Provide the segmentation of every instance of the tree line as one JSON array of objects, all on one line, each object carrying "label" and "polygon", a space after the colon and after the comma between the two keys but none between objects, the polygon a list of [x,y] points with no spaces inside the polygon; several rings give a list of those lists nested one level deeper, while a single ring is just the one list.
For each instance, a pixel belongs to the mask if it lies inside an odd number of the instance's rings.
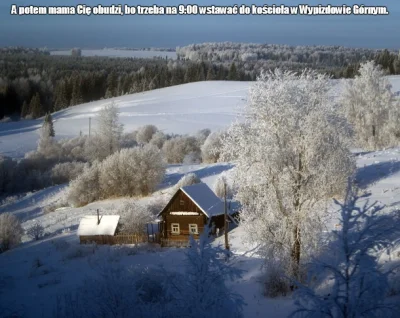
[{"label": "tree line", "polygon": [[361,63],[367,60],[373,60],[383,68],[387,74],[400,74],[400,56],[388,50],[353,49],[338,47],[295,47],[275,45],[261,45],[226,43],[195,44],[177,49],[178,60],[159,58],[148,59],[69,56],[51,56],[45,49],[0,48],[0,105],[0,118],[14,116],[25,118],[38,118],[45,114],[83,103],[97,100],[198,81],[213,80],[252,81],[256,79],[262,69],[272,70],[278,67],[287,70],[300,71],[304,68],[310,68],[329,75],[334,78],[352,78],[356,75]]},{"label": "tree line", "polygon": [[0,119],[6,116],[16,115],[25,118],[38,118],[47,113],[57,111],[68,107],[87,102],[181,84],[207,80],[254,80],[251,76],[240,70],[233,64],[229,66],[218,66],[208,62],[176,61],[159,58],[154,59],[90,57],[58,56],[49,56],[40,52],[32,53],[5,53],[0,50],[0,102],[2,106],[0,110]]}]

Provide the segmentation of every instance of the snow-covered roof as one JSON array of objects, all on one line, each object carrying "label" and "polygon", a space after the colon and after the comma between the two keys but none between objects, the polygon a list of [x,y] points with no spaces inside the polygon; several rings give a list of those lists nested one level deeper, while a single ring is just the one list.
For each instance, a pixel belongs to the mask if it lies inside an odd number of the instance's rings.
[{"label": "snow-covered roof", "polygon": [[207,217],[211,217],[217,215],[224,214],[224,202],[218,197],[215,194],[205,183],[200,183],[192,185],[183,187],[180,189],[205,213]]},{"label": "snow-covered roof", "polygon": [[77,231],[78,236],[82,236],[105,235],[114,235],[119,221],[120,217],[119,215],[100,215],[100,222],[98,225],[98,219],[97,215],[90,215],[88,216],[84,216],[81,220],[79,225],[78,232]]}]

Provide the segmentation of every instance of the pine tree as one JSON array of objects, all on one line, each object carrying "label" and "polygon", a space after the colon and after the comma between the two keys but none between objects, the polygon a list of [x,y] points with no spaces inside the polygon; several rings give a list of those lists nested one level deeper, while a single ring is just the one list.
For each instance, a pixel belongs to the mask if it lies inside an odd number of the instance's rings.
[{"label": "pine tree", "polygon": [[235,63],[232,63],[228,74],[228,80],[229,80],[233,81],[238,80],[238,76],[236,67]]},{"label": "pine tree", "polygon": [[48,125],[49,127],[49,133],[51,137],[55,137],[55,133],[54,126],[52,119],[52,117],[50,113],[46,114],[46,115],[44,119],[44,123]]},{"label": "pine tree", "polygon": [[32,98],[30,102],[29,111],[29,112],[32,116],[34,119],[39,117],[42,115],[43,111],[42,105],[41,104],[40,97],[39,93],[36,93]]},{"label": "pine tree", "polygon": [[24,118],[28,115],[29,111],[29,106],[27,102],[26,101],[25,99],[22,106],[21,115],[21,117]]},{"label": "pine tree", "polygon": [[215,74],[212,66],[211,65],[208,69],[206,79],[208,81],[215,80]]}]

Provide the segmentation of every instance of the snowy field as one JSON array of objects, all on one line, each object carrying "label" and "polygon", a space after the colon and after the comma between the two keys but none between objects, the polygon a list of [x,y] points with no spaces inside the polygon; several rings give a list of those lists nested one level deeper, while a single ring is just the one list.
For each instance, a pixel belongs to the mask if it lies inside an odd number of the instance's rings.
[{"label": "snowy field", "polygon": [[[81,52],[82,56],[91,56],[108,57],[131,58],[149,58],[160,57],[164,58],[168,57],[168,59],[176,59],[176,52],[159,51],[135,50],[107,49],[82,49]],[[71,55],[71,50],[59,50],[55,51],[50,51],[50,55],[60,55],[62,56],[67,55]]]},{"label": "snowy field", "polygon": [[[191,134],[201,129],[208,128],[214,131],[228,126],[240,113],[247,101],[248,90],[252,82],[209,81],[192,83],[165,88],[93,102],[71,107],[52,114],[55,124],[56,138],[77,137],[80,133],[89,134],[89,118],[92,118],[92,129],[96,128],[96,115],[103,106],[111,101],[115,101],[120,109],[120,119],[124,126],[124,132],[131,132],[140,126],[148,124],[153,124],[166,133]],[[42,119],[5,123],[0,123],[0,154],[17,158],[23,157],[26,152],[35,149],[38,138],[38,130],[42,124]],[[340,81],[332,80],[332,90],[331,94],[334,98],[339,95],[342,85]],[[393,86],[393,92],[400,92],[400,76],[392,76],[388,78]]]},{"label": "snowy field", "polygon": [[[115,214],[126,198],[98,201],[81,208],[64,207],[49,213],[44,212],[44,207],[64,201],[68,185],[60,185],[24,195],[7,204],[0,205],[0,213],[11,212],[21,218],[23,228],[27,229],[37,221],[43,225],[47,234],[45,239],[34,243],[25,235],[22,245],[0,255],[0,292],[1,306],[14,309],[28,317],[54,317],[58,293],[75,290],[81,284],[84,278],[93,274],[101,265],[117,263],[123,267],[136,266],[143,268],[164,265],[166,269],[180,271],[185,249],[164,248],[146,245],[141,246],[101,247],[80,246],[76,233],[80,219],[87,214],[95,214],[96,209],[105,214]],[[122,122],[127,132],[146,124],[153,124],[166,132],[181,133],[193,133],[203,128],[217,129],[224,128],[235,119],[245,104],[250,83],[246,82],[200,82],[114,98],[120,108]],[[262,295],[259,279],[262,260],[254,254],[253,247],[245,244],[243,230],[239,227],[229,233],[231,248],[235,256],[235,266],[246,271],[241,279],[230,283],[233,290],[243,296],[247,304],[244,309],[244,318],[268,317],[287,317],[294,309],[293,300],[289,297],[269,299]],[[372,193],[370,200],[379,202],[391,208],[400,208],[400,149],[390,149],[385,151],[356,153],[358,170],[357,178],[361,186]],[[41,120],[0,123],[0,153],[15,157],[22,157],[25,152],[36,148],[37,130],[41,125]],[[185,174],[192,171],[211,188],[219,174],[232,168],[227,162],[207,165],[170,165],[164,180],[158,191],[142,200],[147,201],[171,198],[170,188]],[[102,100],[73,107],[54,113],[56,135],[60,138],[77,136],[80,132],[88,134],[88,117],[94,118],[99,109],[110,100]],[[400,91],[400,76],[390,78],[394,91]],[[337,95],[341,85],[333,81],[333,95]],[[219,237],[214,244],[223,244],[223,237]],[[335,224],[334,216],[331,224],[327,224],[328,229]],[[95,119],[91,121],[95,129]]]},{"label": "snowy field", "polygon": [[[96,115],[103,106],[115,100],[120,110],[120,120],[124,125],[124,132],[130,132],[143,125],[148,124],[154,124],[161,130],[167,133],[190,134],[204,128],[215,130],[223,128],[230,124],[234,120],[246,102],[250,82],[234,82],[217,81],[213,82],[201,82],[187,84],[129,95],[88,103],[62,110],[53,114],[55,129],[57,138],[75,137],[81,134],[89,134],[89,118],[92,118],[92,129],[96,128]],[[15,157],[22,157],[26,152],[35,148],[38,137],[38,130],[42,124],[42,119],[7,123],[0,123],[0,154]]]}]

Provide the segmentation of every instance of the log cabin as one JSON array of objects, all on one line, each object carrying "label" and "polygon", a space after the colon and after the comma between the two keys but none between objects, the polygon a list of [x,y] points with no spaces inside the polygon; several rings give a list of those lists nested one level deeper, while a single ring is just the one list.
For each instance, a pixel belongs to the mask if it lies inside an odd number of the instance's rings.
[{"label": "log cabin", "polygon": [[[205,183],[200,183],[180,188],[158,215],[160,219],[160,233],[162,246],[183,246],[188,243],[191,234],[196,240],[207,225],[213,233],[224,227],[224,202],[219,198],[215,194]],[[228,217],[232,211],[227,208]]]}]

